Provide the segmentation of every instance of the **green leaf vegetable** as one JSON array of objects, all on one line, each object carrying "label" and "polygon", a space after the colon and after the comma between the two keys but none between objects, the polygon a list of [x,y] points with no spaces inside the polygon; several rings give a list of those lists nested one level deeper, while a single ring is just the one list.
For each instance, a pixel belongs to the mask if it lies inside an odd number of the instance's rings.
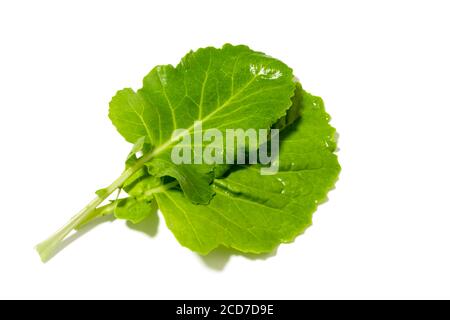
[{"label": "green leaf vegetable", "polygon": [[[182,245],[201,254],[206,254],[221,245],[244,252],[259,253],[269,252],[281,243],[291,241],[310,225],[313,212],[334,185],[340,170],[336,155],[335,129],[329,125],[329,115],[325,112],[322,100],[305,92],[294,77],[290,68],[280,61],[244,46],[226,45],[219,49],[209,47],[188,53],[176,67],[169,65],[157,66],[144,78],[143,87],[136,92],[131,89],[119,90],[110,103],[110,118],[121,135],[134,145],[126,160],[124,172],[110,185],[96,192],[97,197],[55,234],[36,247],[43,261],[49,260],[72,230],[78,230],[97,217],[113,214],[116,218],[138,223],[160,209],[169,228]],[[176,129],[187,129],[189,136],[196,133],[195,122],[202,120],[202,130],[214,128],[223,132],[227,129],[280,129],[279,172],[273,175],[260,175],[260,168],[265,165],[174,164],[170,158],[172,149],[178,140]],[[123,190],[128,196],[124,198],[118,197],[107,204],[102,205],[113,192]],[[258,146],[247,146],[248,150]]]}]

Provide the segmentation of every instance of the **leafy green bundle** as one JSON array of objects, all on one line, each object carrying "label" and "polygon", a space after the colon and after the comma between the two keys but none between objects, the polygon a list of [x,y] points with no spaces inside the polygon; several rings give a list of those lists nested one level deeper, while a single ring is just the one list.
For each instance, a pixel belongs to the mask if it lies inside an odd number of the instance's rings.
[{"label": "leafy green bundle", "polygon": [[[119,90],[110,103],[110,118],[121,135],[134,146],[127,158],[125,171],[111,185],[96,192],[97,196],[66,225],[54,235],[36,247],[44,262],[54,255],[61,243],[72,231],[80,229],[94,219],[108,214],[137,224],[160,209],[169,228],[182,245],[201,254],[206,254],[221,245],[244,252],[257,253],[269,252],[281,243],[290,242],[310,225],[313,212],[334,185],[340,170],[336,155],[335,129],[329,125],[329,115],[325,112],[322,100],[305,92],[294,77],[290,68],[280,61],[244,46],[233,46],[228,44],[219,49],[210,47],[188,53],[176,67],[169,65],[157,66],[144,78],[143,87],[136,92],[131,89]],[[174,131],[182,128],[194,136],[195,122],[200,120],[203,125],[202,130],[215,129],[225,133],[227,129],[262,129],[277,128],[281,130],[278,163],[279,171],[272,175],[260,175],[262,164],[234,165],[210,164],[174,164],[170,157],[177,139],[173,139]],[[116,199],[102,205],[113,192],[125,191],[128,197]]]}]

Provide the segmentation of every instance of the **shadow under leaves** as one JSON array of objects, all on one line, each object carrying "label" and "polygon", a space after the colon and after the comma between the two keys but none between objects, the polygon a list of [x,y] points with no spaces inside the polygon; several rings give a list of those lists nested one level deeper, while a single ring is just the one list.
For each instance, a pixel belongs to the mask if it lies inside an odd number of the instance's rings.
[{"label": "shadow under leaves", "polygon": [[203,256],[199,255],[199,257],[204,264],[211,269],[217,271],[223,271],[230,260],[232,256],[240,256],[252,261],[261,260],[266,260],[277,255],[277,249],[276,249],[269,253],[263,254],[259,254],[243,253],[233,249],[227,248],[222,246],[212,251],[212,252],[207,255]]}]

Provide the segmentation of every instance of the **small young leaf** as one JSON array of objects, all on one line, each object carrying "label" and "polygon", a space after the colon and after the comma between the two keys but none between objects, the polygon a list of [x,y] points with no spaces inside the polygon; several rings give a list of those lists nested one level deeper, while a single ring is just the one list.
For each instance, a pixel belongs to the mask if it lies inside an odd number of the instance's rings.
[{"label": "small young leaf", "polygon": [[[168,176],[176,179],[185,195],[195,204],[207,204],[215,193],[209,185],[213,181],[214,173],[210,166],[182,164],[177,166],[168,159],[159,158],[152,161],[148,164],[149,172],[152,175],[158,177]],[[196,167],[194,171],[192,165]]]},{"label": "small young leaf", "polygon": [[134,183],[128,185],[123,189],[131,196],[137,198],[141,200],[145,200],[149,201],[153,199],[153,194],[156,192],[154,191],[159,189],[162,185],[162,180],[158,177],[150,176],[146,175],[134,181]]},{"label": "small young leaf", "polygon": [[139,200],[135,198],[129,197],[130,198],[120,199],[114,211],[115,217],[119,219],[124,219],[136,224],[140,222],[152,214],[156,212],[157,208],[155,201]]},{"label": "small young leaf", "polygon": [[144,153],[149,152],[151,148],[147,141],[148,138],[146,136],[142,136],[137,140],[132,149],[128,155],[126,160],[126,164],[127,166],[131,166],[136,163],[137,159],[138,161],[138,157],[137,155],[139,152]]}]

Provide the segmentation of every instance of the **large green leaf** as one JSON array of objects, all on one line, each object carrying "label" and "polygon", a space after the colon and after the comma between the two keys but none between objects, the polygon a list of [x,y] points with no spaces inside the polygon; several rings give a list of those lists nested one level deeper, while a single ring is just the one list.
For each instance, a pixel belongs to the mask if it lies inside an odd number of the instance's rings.
[{"label": "large green leaf", "polygon": [[276,175],[261,176],[259,165],[235,167],[223,179],[215,179],[213,186],[216,194],[209,205],[193,205],[179,190],[171,189],[154,195],[170,229],[181,244],[204,255],[219,246],[229,247],[245,252],[260,253],[272,251],[280,243],[291,241],[311,224],[312,216],[318,204],[326,198],[326,194],[334,185],[340,169],[335,152],[335,129],[329,125],[329,117],[325,110],[321,99],[310,95],[299,88],[297,98],[300,105],[301,118],[281,133],[280,170]]},{"label": "large green leaf", "polygon": [[[120,90],[110,103],[110,118],[117,129],[128,142],[135,143],[144,136],[151,146],[156,157],[165,160],[154,165],[152,174],[158,175],[158,167],[165,171],[159,174],[166,174],[178,179],[182,177],[195,177],[212,170],[213,166],[199,165],[179,166],[170,162],[170,152],[174,143],[171,138],[175,129],[187,129],[191,135],[194,130],[194,121],[202,120],[203,130],[215,128],[223,132],[227,129],[239,128],[267,129],[280,118],[285,115],[290,106],[295,87],[292,70],[280,61],[262,53],[253,51],[245,46],[226,45],[219,49],[209,47],[188,53],[176,67],[169,65],[157,66],[145,77],[143,87],[136,92],[131,89]],[[213,195],[213,190],[207,191],[214,175],[208,173],[206,178],[198,179],[194,182],[180,179],[180,185],[187,197],[195,203],[207,203]]]}]

